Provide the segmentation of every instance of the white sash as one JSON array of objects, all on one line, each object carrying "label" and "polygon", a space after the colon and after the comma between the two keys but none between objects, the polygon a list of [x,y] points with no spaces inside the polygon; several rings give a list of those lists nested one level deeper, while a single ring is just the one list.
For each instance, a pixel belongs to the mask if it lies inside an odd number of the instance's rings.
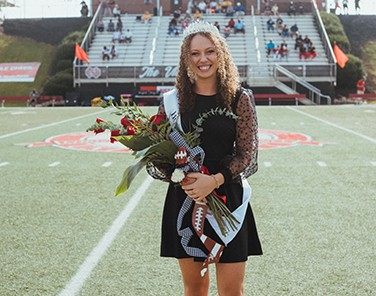
[{"label": "white sash", "polygon": [[[252,192],[252,190],[247,180],[246,179],[242,179],[243,190],[242,203],[239,207],[232,212],[234,216],[240,223],[235,230],[231,230],[230,225],[228,228],[229,230],[226,236],[223,236],[217,223],[213,215],[208,211],[206,217],[213,228],[217,234],[221,239],[226,246],[232,241],[242,226],[244,221],[247,208]],[[166,116],[170,119],[172,126],[175,122],[181,131],[183,131],[181,123],[181,118],[179,112],[179,108],[177,94],[177,89],[174,89],[162,95],[164,96],[163,100]]]}]

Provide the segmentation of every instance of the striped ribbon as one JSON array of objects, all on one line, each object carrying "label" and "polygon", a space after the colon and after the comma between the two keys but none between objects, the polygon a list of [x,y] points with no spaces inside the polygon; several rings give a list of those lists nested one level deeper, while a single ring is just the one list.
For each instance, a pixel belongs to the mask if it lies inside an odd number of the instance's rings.
[{"label": "striped ribbon", "polygon": [[[205,153],[201,147],[199,146],[192,148],[187,144],[181,134],[175,129],[173,129],[169,136],[172,141],[174,142],[177,147],[182,148],[180,147],[185,147],[189,153],[188,165],[182,168],[184,172],[192,171],[196,172],[200,171],[200,167],[202,166],[205,155]],[[198,159],[195,157],[199,155]]]}]

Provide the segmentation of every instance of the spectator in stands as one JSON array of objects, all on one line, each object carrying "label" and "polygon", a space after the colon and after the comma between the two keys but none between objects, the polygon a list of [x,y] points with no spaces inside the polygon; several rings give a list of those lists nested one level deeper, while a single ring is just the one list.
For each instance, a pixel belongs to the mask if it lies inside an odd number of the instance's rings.
[{"label": "spectator in stands", "polygon": [[118,4],[115,4],[112,13],[113,11],[113,16],[116,17],[120,18],[121,16],[121,12]]},{"label": "spectator in stands", "polygon": [[191,18],[189,14],[186,14],[184,18],[181,23],[181,29],[183,32],[185,28],[188,27],[189,24],[191,20]]},{"label": "spectator in stands", "polygon": [[220,13],[221,11],[221,9],[217,1],[213,0],[211,0],[209,5],[211,10],[211,13]]},{"label": "spectator in stands", "polygon": [[227,6],[225,15],[227,16],[225,17],[230,17],[234,16],[234,8],[231,4],[230,6]]},{"label": "spectator in stands", "polygon": [[229,25],[230,29],[233,29],[234,25],[235,27],[235,22],[233,18],[231,18],[228,22],[228,27]]},{"label": "spectator in stands", "polygon": [[104,24],[102,20],[100,19],[97,23],[97,27],[96,25],[98,32],[103,32],[105,27],[104,28]]},{"label": "spectator in stands", "polygon": [[227,8],[231,6],[232,6],[232,2],[228,0],[224,0],[221,6],[222,12],[226,14],[227,12]]},{"label": "spectator in stands", "polygon": [[123,24],[120,17],[119,17],[117,22],[116,25],[116,31],[122,32],[123,26]]},{"label": "spectator in stands", "polygon": [[287,61],[288,55],[288,48],[287,48],[288,46],[285,40],[286,39],[283,39],[281,44],[280,47],[280,52],[281,58],[286,58]]},{"label": "spectator in stands", "polygon": [[127,30],[124,35],[125,37],[124,41],[126,42],[124,43],[132,43],[132,39],[133,35],[132,31],[129,30],[131,29],[127,29]]},{"label": "spectator in stands", "polygon": [[187,9],[186,13],[189,14],[193,14],[196,8],[195,9],[195,5],[194,2],[196,1],[190,0],[189,0],[187,5]]},{"label": "spectator in stands", "polygon": [[197,9],[194,14],[193,17],[195,21],[197,21],[201,20],[202,16],[202,15],[199,9]]},{"label": "spectator in stands", "polygon": [[298,35],[295,40],[295,46],[294,48],[295,50],[300,48],[300,45],[303,44],[303,40],[302,35]]},{"label": "spectator in stands", "polygon": [[267,51],[267,55],[270,56],[271,53],[274,52],[275,48],[275,44],[272,39],[271,41],[270,39],[269,43],[266,44]]},{"label": "spectator in stands", "polygon": [[214,25],[218,30],[220,33],[220,26],[217,20],[216,22],[215,20]]},{"label": "spectator in stands", "polygon": [[173,18],[177,21],[179,21],[179,20],[181,16],[181,12],[180,7],[179,9],[175,9],[173,14]]},{"label": "spectator in stands", "polygon": [[275,27],[274,28],[275,23],[272,19],[271,17],[270,17],[267,22],[267,28],[268,32],[271,31],[275,32],[274,31]]},{"label": "spectator in stands", "polygon": [[[366,89],[365,82],[366,78],[364,77],[358,80],[356,85],[357,89],[357,94],[364,94]],[[356,97],[356,103],[359,104],[363,103],[363,99],[362,97],[358,97],[357,99]]]},{"label": "spectator in stands", "polygon": [[102,50],[102,60],[105,61],[107,60],[108,62],[110,59],[111,52],[109,48],[106,47],[108,46],[104,46]]},{"label": "spectator in stands", "polygon": [[360,5],[359,4],[360,0],[355,0],[355,12],[359,14],[360,9]]},{"label": "spectator in stands", "polygon": [[276,45],[278,46],[274,49],[274,53],[273,58],[275,60],[279,60],[280,62],[282,55],[281,49],[279,45]]},{"label": "spectator in stands", "polygon": [[113,19],[110,19],[108,24],[107,27],[107,31],[110,32],[114,32],[115,30],[115,25],[112,20]]},{"label": "spectator in stands", "polygon": [[142,18],[142,22],[145,23],[151,23],[152,21],[152,16],[149,11],[146,10],[143,15]]},{"label": "spectator in stands", "polygon": [[111,57],[113,60],[117,55],[117,51],[116,47],[114,43],[112,43],[110,51]]},{"label": "spectator in stands", "polygon": [[288,11],[288,15],[291,16],[293,14],[295,17],[296,13],[296,9],[295,5],[293,1],[291,1],[289,5]]},{"label": "spectator in stands", "polygon": [[242,23],[241,19],[238,19],[238,20],[235,25],[234,28],[234,32],[235,34],[239,32],[243,32],[241,33],[245,34],[245,26],[243,22]]},{"label": "spectator in stands", "polygon": [[272,14],[272,10],[269,3],[268,2],[265,6],[264,11],[264,15],[266,16],[270,16]]},{"label": "spectator in stands", "polygon": [[276,21],[276,23],[275,27],[278,33],[281,29],[282,31],[283,25],[283,20],[281,16],[279,16]]},{"label": "spectator in stands", "polygon": [[198,8],[202,14],[206,14],[207,7],[207,3],[205,1],[201,0],[198,4],[198,6],[197,4]]},{"label": "spectator in stands", "polygon": [[88,6],[87,5],[85,1],[83,1],[79,4],[81,4],[81,8],[80,12],[82,17],[87,17],[89,12]]},{"label": "spectator in stands", "polygon": [[176,36],[179,35],[179,31],[176,23],[174,22],[170,22],[169,24],[168,31],[168,35],[172,36]]},{"label": "spectator in stands", "polygon": [[224,29],[224,37],[227,38],[229,37],[231,32],[231,27],[230,29],[229,25],[226,25]]},{"label": "spectator in stands", "polygon": [[107,0],[101,0],[102,5],[103,9],[103,15],[101,15],[107,17],[109,16],[113,16],[110,4]]},{"label": "spectator in stands", "polygon": [[244,6],[239,2],[236,5],[235,9],[235,13],[236,17],[241,18],[245,15],[245,11],[246,11]]},{"label": "spectator in stands", "polygon": [[290,27],[290,34],[291,38],[295,38],[297,37],[299,33],[299,29],[297,25],[298,24],[294,24],[294,25]]},{"label": "spectator in stands", "polygon": [[278,3],[274,3],[271,10],[274,16],[279,16],[279,8],[277,4]]},{"label": "spectator in stands", "polygon": [[305,14],[304,13],[304,7],[303,3],[299,3],[298,10],[301,15]]},{"label": "spectator in stands", "polygon": [[311,42],[310,38],[309,38],[307,34],[303,40],[303,44],[304,43],[308,46]]},{"label": "spectator in stands", "polygon": [[284,24],[282,28],[281,35],[283,37],[289,37],[290,33],[289,34],[289,30],[286,24]]},{"label": "spectator in stands", "polygon": [[299,50],[299,60],[302,60],[303,57],[306,61],[307,57],[307,46],[303,41],[300,45]]},{"label": "spectator in stands", "polygon": [[37,101],[39,97],[39,93],[34,89],[29,93],[29,100],[27,102],[27,106],[30,107],[35,107],[37,103]]},{"label": "spectator in stands", "polygon": [[120,41],[121,33],[121,32],[117,30],[118,31],[113,32],[112,41],[113,43],[118,42]]},{"label": "spectator in stands", "polygon": [[348,14],[348,0],[343,0],[342,2],[343,12],[344,14]]},{"label": "spectator in stands", "polygon": [[315,59],[317,55],[315,46],[314,46],[312,42],[311,41],[308,47],[307,54],[307,58],[310,58],[311,60]]}]

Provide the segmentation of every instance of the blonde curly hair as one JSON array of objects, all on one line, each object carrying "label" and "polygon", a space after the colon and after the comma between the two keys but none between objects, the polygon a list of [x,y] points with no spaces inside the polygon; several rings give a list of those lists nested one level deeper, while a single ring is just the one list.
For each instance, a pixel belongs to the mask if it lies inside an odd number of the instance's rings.
[{"label": "blonde curly hair", "polygon": [[191,110],[194,106],[196,99],[196,95],[193,89],[194,83],[193,78],[191,82],[189,71],[190,59],[190,45],[193,37],[199,34],[209,39],[215,45],[218,62],[217,79],[217,102],[220,107],[231,109],[231,105],[235,97],[237,89],[240,87],[240,80],[238,70],[234,63],[225,39],[217,33],[209,32],[199,32],[185,36],[181,44],[179,67],[176,82],[176,88],[178,92],[179,104],[179,108],[181,113]]}]

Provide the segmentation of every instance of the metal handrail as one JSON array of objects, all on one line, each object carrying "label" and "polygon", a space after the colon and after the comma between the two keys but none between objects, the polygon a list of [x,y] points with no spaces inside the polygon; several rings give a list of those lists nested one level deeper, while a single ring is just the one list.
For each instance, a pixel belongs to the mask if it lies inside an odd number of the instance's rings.
[{"label": "metal handrail", "polygon": [[277,79],[277,72],[280,72],[294,81],[294,84],[298,83],[309,91],[309,98],[312,102],[317,104],[321,104],[321,98],[325,98],[327,100],[328,104],[331,104],[331,100],[330,96],[322,94],[320,89],[317,88],[298,76],[291,72],[286,69],[277,63],[274,67],[274,78]]},{"label": "metal handrail", "polygon": [[333,64],[333,71],[332,76],[337,77],[337,69],[336,65],[337,61],[334,54],[329,38],[326,31],[319,11],[315,0],[311,0],[312,4],[312,13],[318,25],[320,36],[323,42],[324,48],[330,64]]},{"label": "metal handrail", "polygon": [[[99,15],[100,13],[102,17],[103,10],[102,3],[102,1],[99,5],[97,10],[95,14],[83,39],[83,40],[80,45],[87,53],[89,49],[89,46],[91,43],[96,30],[97,24],[99,20]],[[76,77],[79,81],[80,79],[80,71],[81,61],[75,57],[73,61],[73,85],[75,88],[76,82],[75,83]],[[78,68],[77,72],[77,76],[76,73],[76,68]],[[80,85],[80,81],[78,84]]]}]

